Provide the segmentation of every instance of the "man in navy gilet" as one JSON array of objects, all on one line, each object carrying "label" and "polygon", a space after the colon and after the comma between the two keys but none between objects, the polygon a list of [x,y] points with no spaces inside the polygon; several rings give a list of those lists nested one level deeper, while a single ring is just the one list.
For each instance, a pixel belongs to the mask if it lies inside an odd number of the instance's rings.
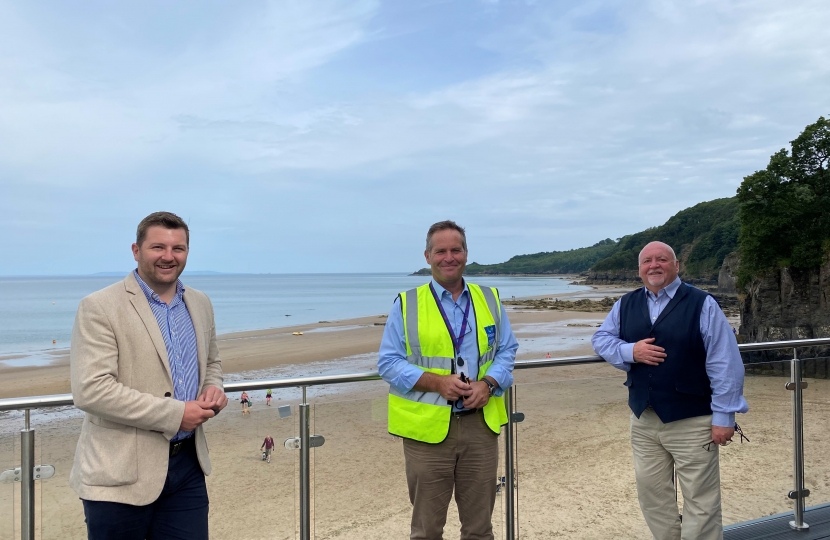
[{"label": "man in navy gilet", "polygon": [[[617,301],[592,340],[593,347],[606,361],[626,372],[631,413],[631,441],[639,501],[645,520],[656,540],[718,540],[723,538],[722,527],[718,446],[732,439],[736,412],[744,413],[749,409],[743,395],[744,369],[733,332],[718,304],[708,293],[681,282],[678,277],[679,263],[671,247],[661,242],[651,242],[639,254],[639,275],[646,287],[627,294]],[[677,509],[672,474],[673,465],[684,497],[682,526]]]}]

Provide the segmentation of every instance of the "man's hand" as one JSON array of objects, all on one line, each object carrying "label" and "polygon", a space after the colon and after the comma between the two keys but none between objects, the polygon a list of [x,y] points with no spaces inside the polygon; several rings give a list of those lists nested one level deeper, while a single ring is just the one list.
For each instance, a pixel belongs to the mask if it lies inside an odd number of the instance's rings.
[{"label": "man's hand", "polygon": [[664,348],[652,344],[655,340],[655,338],[647,338],[635,343],[633,350],[633,355],[635,362],[643,363],[649,365],[656,366],[663,362],[666,356]]},{"label": "man's hand", "polygon": [[197,399],[197,401],[203,404],[203,408],[206,405],[217,414],[228,404],[228,399],[224,392],[219,388],[215,386],[207,386],[202,393]]},{"label": "man's hand", "polygon": [[482,408],[488,404],[490,396],[489,393],[489,386],[483,381],[476,381],[470,384],[472,388],[472,394],[464,399],[464,406],[469,409],[477,409]]},{"label": "man's hand", "polygon": [[195,401],[187,401],[185,404],[185,409],[179,430],[184,431],[192,431],[197,427],[216,415],[209,404],[213,402]]},{"label": "man's hand", "polygon": [[430,392],[436,392],[449,401],[455,401],[464,397],[471,395],[473,391],[469,383],[461,382],[459,374],[443,375],[438,375],[433,373],[425,372],[419,379],[415,386],[415,390]]},{"label": "man's hand", "polygon": [[727,441],[731,441],[734,434],[734,427],[726,427],[716,426],[712,425],[712,441],[719,445],[724,445]]}]

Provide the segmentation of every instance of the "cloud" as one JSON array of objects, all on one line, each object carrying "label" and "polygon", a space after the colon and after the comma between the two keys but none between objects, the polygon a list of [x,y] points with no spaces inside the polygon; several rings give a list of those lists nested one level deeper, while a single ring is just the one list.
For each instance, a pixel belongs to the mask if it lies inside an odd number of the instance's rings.
[{"label": "cloud", "polygon": [[[417,246],[428,223],[452,216],[466,225],[481,252],[470,254],[477,262],[498,262],[518,253],[576,248],[659,224],[676,212],[701,201],[733,195],[743,176],[765,166],[769,156],[822,114],[830,114],[828,44],[814,38],[830,25],[830,11],[823,2],[717,1],[423,2],[342,1],[326,2],[254,2],[231,6],[222,3],[4,4],[0,8],[0,205],[5,217],[0,249],[27,251],[27,272],[46,265],[55,245],[69,245],[72,234],[96,235],[83,217],[103,214],[108,230],[131,230],[138,219],[162,206],[188,213],[209,251],[198,259],[205,269],[267,271],[398,270],[420,265]],[[90,263],[67,252],[61,266],[78,272]],[[21,236],[32,218],[44,226]],[[378,261],[366,259],[364,250],[384,254]]]}]

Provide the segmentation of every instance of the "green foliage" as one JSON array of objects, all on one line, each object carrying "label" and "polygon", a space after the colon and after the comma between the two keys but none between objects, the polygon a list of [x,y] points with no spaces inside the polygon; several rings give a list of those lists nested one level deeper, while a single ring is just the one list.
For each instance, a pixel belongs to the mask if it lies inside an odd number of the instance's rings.
[{"label": "green foliage", "polygon": [[739,229],[737,200],[733,198],[725,198],[701,203],[677,213],[664,224],[620,239],[617,251],[607,258],[596,263],[590,270],[600,271],[636,270],[638,266],[637,258],[641,249],[650,241],[660,241],[672,246],[679,258],[688,251],[683,268],[685,277],[701,279],[716,279],[725,256],[736,249]]},{"label": "green foliage", "polygon": [[496,274],[553,274],[576,273],[586,270],[599,260],[607,256],[616,249],[616,242],[610,239],[605,239],[589,247],[564,251],[544,252],[535,254],[515,256],[503,263],[488,265],[473,263],[468,264],[465,273],[469,275]]},{"label": "green foliage", "polygon": [[809,125],[792,143],[792,155],[785,148],[772,155],[768,167],[745,177],[737,192],[741,230],[739,239],[741,260],[738,283],[742,288],[754,277],[781,267],[812,269],[822,264],[830,246],[830,122],[821,116],[816,123]]}]

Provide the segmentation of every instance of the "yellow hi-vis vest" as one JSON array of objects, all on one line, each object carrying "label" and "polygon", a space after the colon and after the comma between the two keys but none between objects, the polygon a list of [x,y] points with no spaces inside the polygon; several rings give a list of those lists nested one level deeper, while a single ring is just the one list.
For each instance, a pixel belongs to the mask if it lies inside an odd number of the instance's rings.
[{"label": "yellow hi-vis vest", "polygon": [[[450,375],[455,355],[451,337],[428,284],[399,294],[403,317],[408,362],[427,372],[443,375]],[[388,413],[388,430],[391,434],[432,444],[443,442],[448,434],[452,407],[439,393],[413,390],[403,393],[390,386]],[[478,363],[479,367],[477,381],[485,376],[495,357],[499,345],[500,317],[500,303],[496,289],[467,283],[476,323],[476,335],[479,354]],[[507,424],[507,415],[503,397],[491,396],[483,411],[486,423],[493,432],[498,434],[501,426]]]}]

